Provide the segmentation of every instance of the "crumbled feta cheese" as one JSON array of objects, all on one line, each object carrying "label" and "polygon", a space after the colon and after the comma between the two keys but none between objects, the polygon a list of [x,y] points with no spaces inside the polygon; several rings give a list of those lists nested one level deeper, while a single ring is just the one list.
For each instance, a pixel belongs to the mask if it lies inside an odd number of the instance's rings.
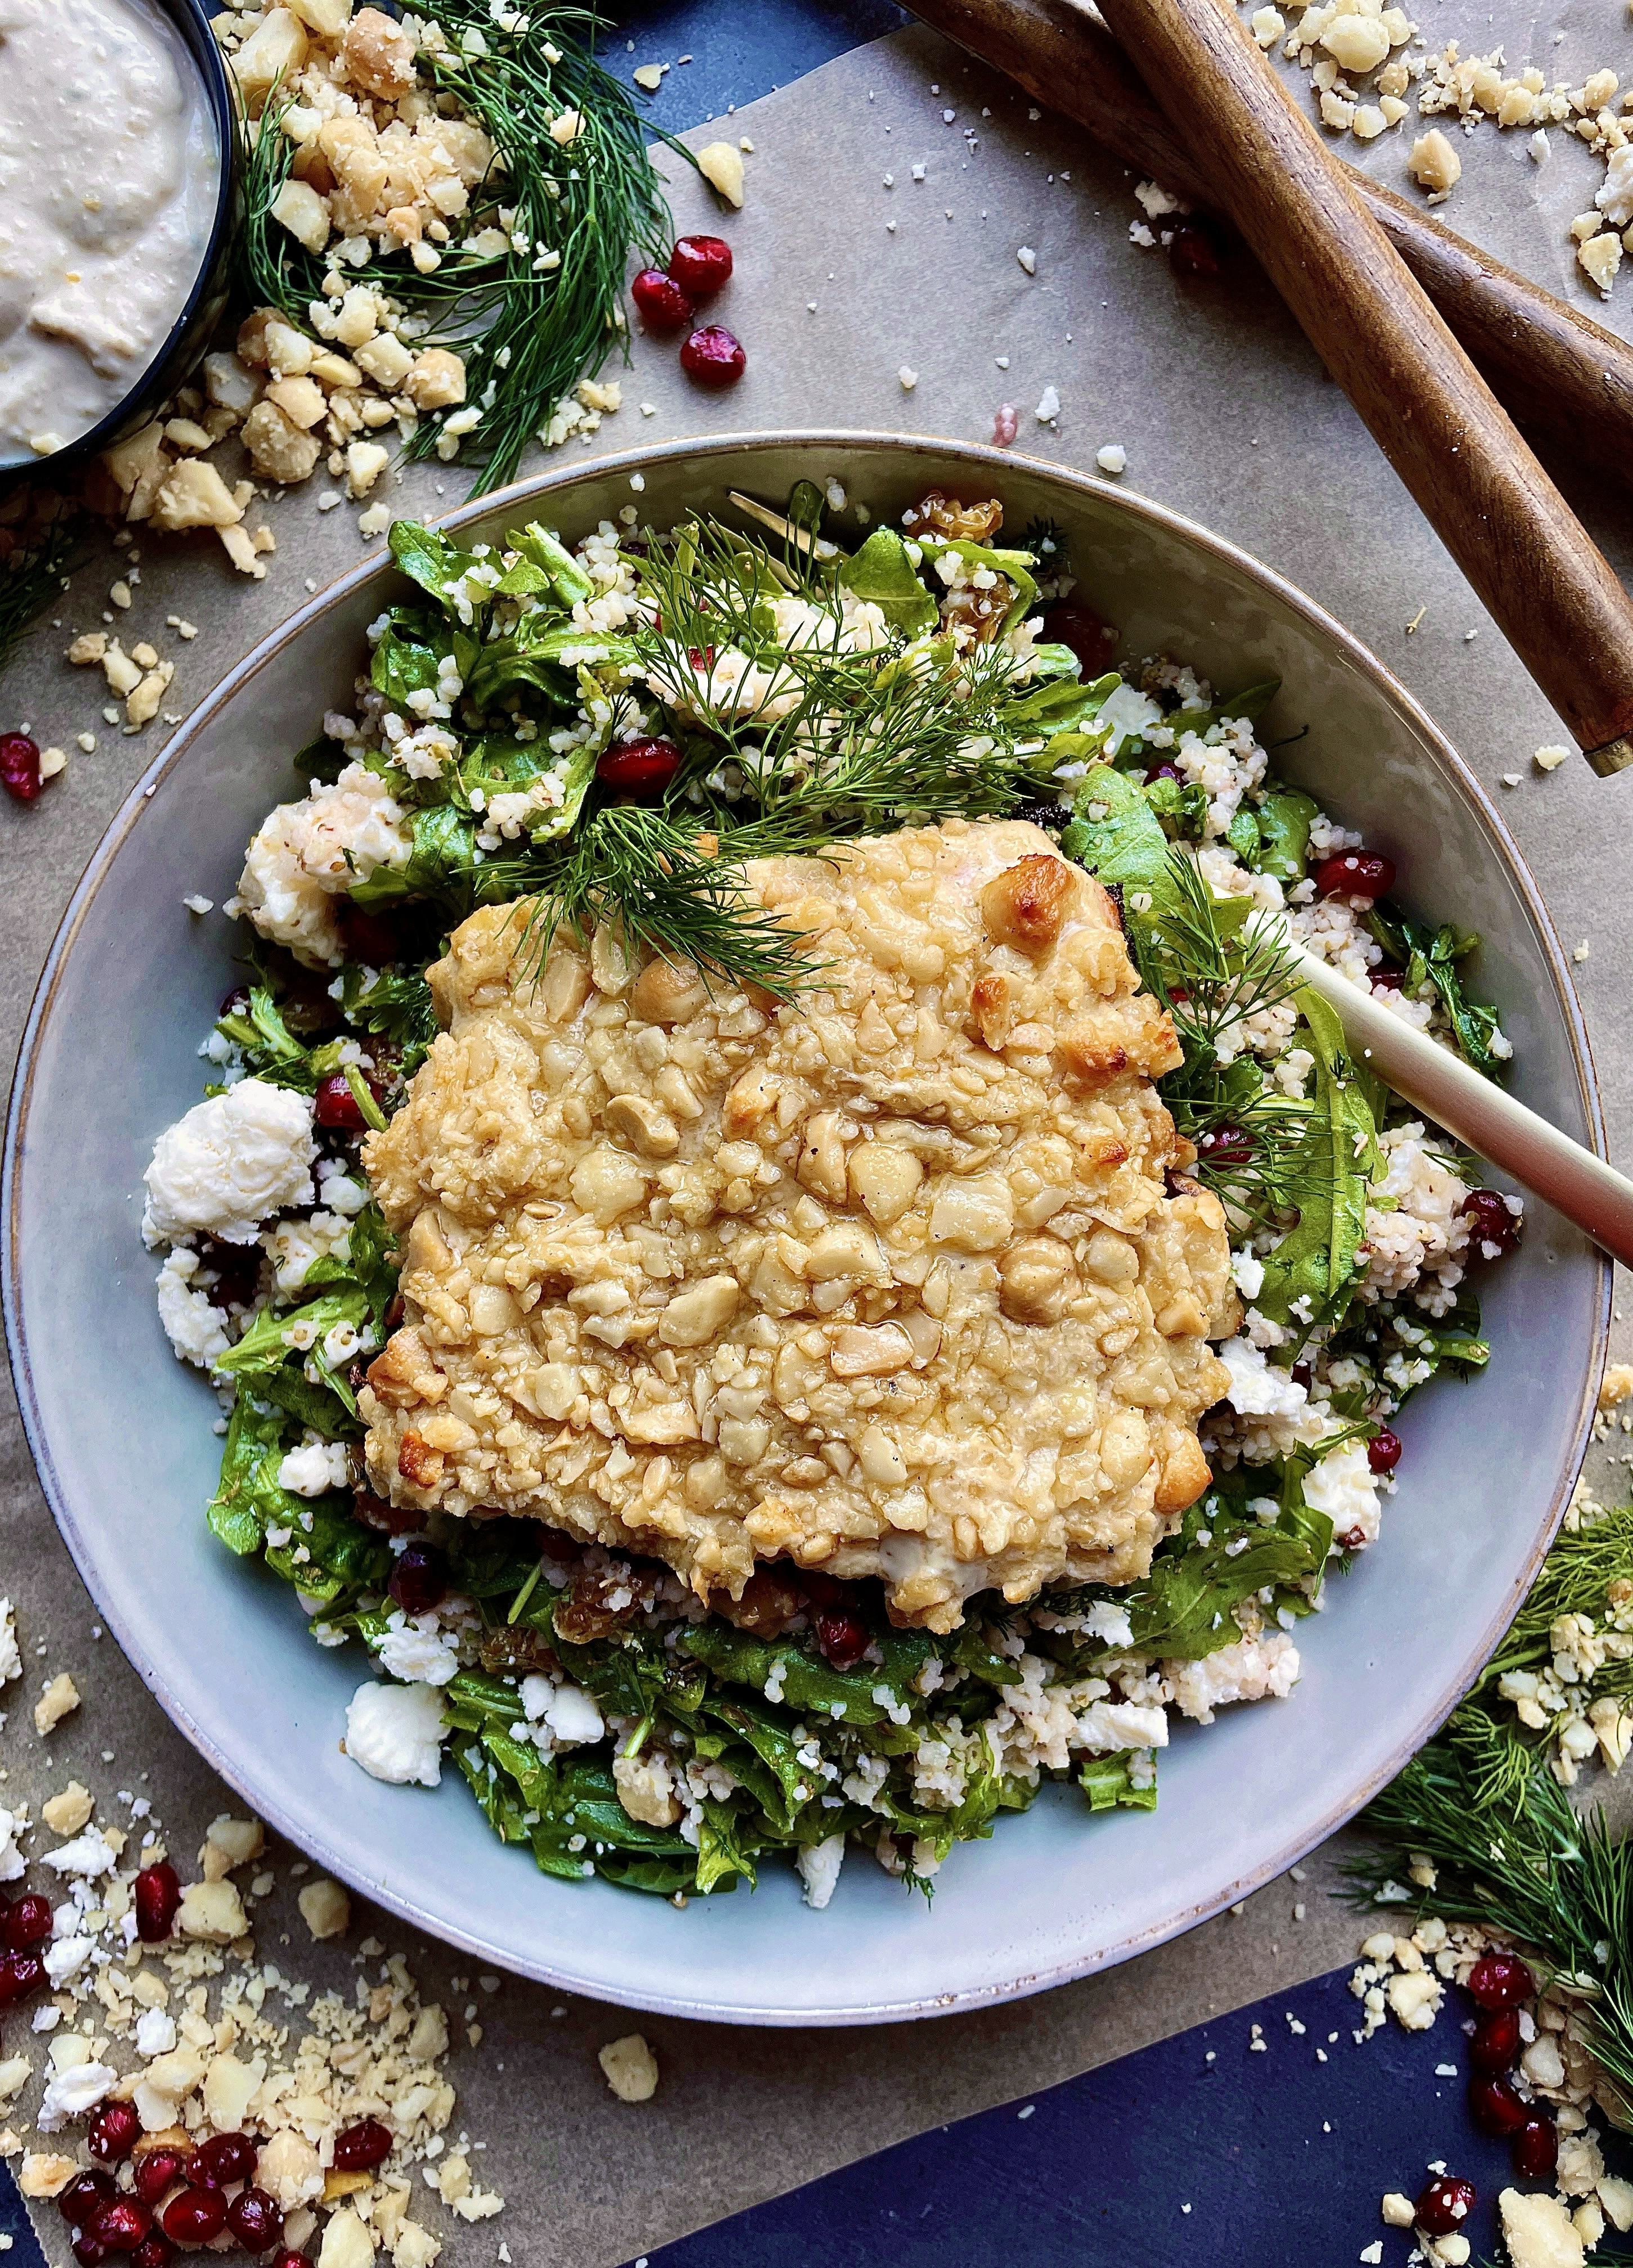
[{"label": "crumbled feta cheese", "polygon": [[12,1604],[9,1597],[0,1597],[0,1684],[19,1678],[23,1673]]},{"label": "crumbled feta cheese", "polygon": [[117,2082],[120,2074],[110,2066],[92,2060],[54,2073],[47,2083],[35,2123],[41,2133],[56,2133],[70,2119],[81,2117],[102,2100]]},{"label": "crumbled feta cheese", "polygon": [[226,1312],[213,1306],[208,1289],[193,1287],[192,1280],[202,1265],[196,1255],[186,1248],[177,1248],[166,1259],[156,1282],[159,1319],[178,1358],[208,1370],[232,1343]]},{"label": "crumbled feta cheese", "polygon": [[804,1903],[812,1909],[821,1911],[830,1903],[839,1878],[846,1852],[846,1835],[841,1831],[817,1844],[799,1846],[795,1853],[795,1864],[802,1881]]},{"label": "crumbled feta cheese", "polygon": [[433,1612],[411,1618],[399,1610],[391,1615],[378,1653],[382,1666],[395,1677],[406,1683],[437,1687],[447,1684],[459,1668],[458,1644],[454,1633],[441,1629]]},{"label": "crumbled feta cheese", "polygon": [[1016,260],[1029,276],[1036,275],[1037,255],[1035,249],[1024,245],[1017,248]]},{"label": "crumbled feta cheese", "polygon": [[159,1137],[144,1178],[148,1191],[142,1231],[150,1248],[203,1230],[232,1243],[253,1243],[263,1219],[283,1208],[308,1202],[314,1194],[310,1168],[315,1154],[310,1101],[291,1090],[249,1078],[196,1105]]},{"label": "crumbled feta cheese", "polygon": [[1060,395],[1054,386],[1049,385],[1045,389],[1036,407],[1035,415],[1038,423],[1046,423],[1059,416],[1060,409]]},{"label": "crumbled feta cheese", "polygon": [[1096,464],[1101,471],[1112,475],[1120,475],[1127,468],[1127,451],[1120,444],[1105,444],[1097,451]]},{"label": "crumbled feta cheese", "polygon": [[174,2021],[162,2007],[144,2008],[137,2020],[135,2038],[137,2051],[146,2058],[170,2052],[176,2045],[177,2033]]},{"label": "crumbled feta cheese", "polygon": [[373,1778],[394,1785],[417,1784],[433,1788],[440,1783],[440,1748],[447,1733],[436,1690],[425,1684],[391,1685],[371,1682],[360,1686],[346,1711],[346,1754]]},{"label": "crumbled feta cheese", "polygon": [[568,1747],[592,1742],[604,1736],[605,1727],[601,1713],[593,1698],[578,1686],[565,1682],[558,1685],[546,1677],[535,1675],[521,1681],[521,1696],[523,1710],[529,1724],[546,1726],[557,1746]]},{"label": "crumbled feta cheese", "polygon": [[281,1460],[277,1478],[280,1486],[302,1498],[314,1498],[350,1485],[352,1477],[351,1453],[344,1443],[314,1440],[287,1452]]}]

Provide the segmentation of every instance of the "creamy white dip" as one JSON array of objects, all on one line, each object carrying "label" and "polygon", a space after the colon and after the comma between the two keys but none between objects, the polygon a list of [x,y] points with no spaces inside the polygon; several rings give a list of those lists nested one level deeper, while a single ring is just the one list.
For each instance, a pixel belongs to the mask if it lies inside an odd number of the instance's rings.
[{"label": "creamy white dip", "polygon": [[46,456],[92,429],[132,389],[178,320],[204,258],[220,182],[221,158],[201,76],[176,32],[149,0],[0,0],[0,465]]}]

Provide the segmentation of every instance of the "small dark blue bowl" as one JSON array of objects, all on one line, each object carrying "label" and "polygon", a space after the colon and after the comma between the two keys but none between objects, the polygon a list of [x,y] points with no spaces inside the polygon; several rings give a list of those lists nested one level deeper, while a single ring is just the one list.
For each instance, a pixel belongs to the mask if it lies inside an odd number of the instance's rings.
[{"label": "small dark blue bowl", "polygon": [[200,0],[154,0],[159,11],[172,23],[197,68],[204,86],[206,108],[220,156],[220,180],[210,234],[197,276],[171,330],[130,390],[98,423],[47,458],[27,459],[0,468],[0,482],[22,471],[76,467],[138,429],[194,368],[225,308],[243,210],[242,150],[236,96],[226,60],[215,38]]}]

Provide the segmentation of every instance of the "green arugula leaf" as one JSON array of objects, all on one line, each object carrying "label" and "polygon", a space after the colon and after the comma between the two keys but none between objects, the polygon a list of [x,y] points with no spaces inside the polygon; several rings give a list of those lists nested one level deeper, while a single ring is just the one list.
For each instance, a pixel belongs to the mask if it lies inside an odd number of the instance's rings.
[{"label": "green arugula leaf", "polygon": [[1287,884],[1302,879],[1306,870],[1310,828],[1319,809],[1312,799],[1298,791],[1275,786],[1255,809],[1260,843],[1254,870],[1268,873]]},{"label": "green arugula leaf", "polygon": [[465,579],[473,571],[493,567],[493,582],[499,580],[498,561],[480,559],[474,551],[462,549],[440,531],[404,519],[393,521],[387,538],[395,563],[447,611],[463,620],[454,585],[461,585],[460,595],[470,608],[489,603],[492,588],[480,573],[473,585],[465,587]]},{"label": "green arugula leaf", "polygon": [[[565,608],[589,600],[596,587],[588,574],[556,534],[535,522],[506,534],[506,547],[543,577]],[[514,594],[525,595],[540,586],[532,584],[527,591]]]},{"label": "green arugula leaf", "polygon": [[[1364,1092],[1353,1075],[1337,1014],[1322,998],[1306,986],[1292,995],[1308,1029],[1303,1042],[1314,1056],[1317,1094],[1304,1140],[1319,1168],[1301,1194],[1299,1223],[1264,1258],[1264,1281],[1254,1304],[1276,1322],[1339,1321],[1363,1270],[1356,1254],[1364,1236],[1368,1181],[1378,1169],[1376,1127]],[[1302,1320],[1290,1312],[1300,1302],[1308,1302]]]},{"label": "green arugula leaf", "polygon": [[1446,924],[1435,931],[1385,901],[1378,901],[1364,918],[1367,930],[1406,970],[1405,989],[1409,996],[1419,997],[1426,983],[1438,994],[1463,1057],[1487,1077],[1500,1077],[1503,1060],[1492,1052],[1492,1039],[1499,1026],[1495,1008],[1468,999],[1458,966],[1480,945],[1479,935]]},{"label": "green arugula leaf", "polygon": [[1172,728],[1176,742],[1188,733],[1204,739],[1208,731],[1230,720],[1257,721],[1268,709],[1281,688],[1281,679],[1274,678],[1256,682],[1230,696],[1216,700],[1211,707],[1172,711],[1164,721]]},{"label": "green arugula leaf", "polygon": [[314,1498],[295,1498],[298,1509],[291,1526],[290,1542],[281,1546],[268,1545],[264,1553],[267,1565],[305,1594],[329,1604],[343,1601],[349,1605],[360,1592],[386,1589],[393,1562],[388,1542],[355,1519],[350,1494],[337,1491]]},{"label": "green arugula leaf", "polygon": [[1105,1756],[1090,1756],[1083,1762],[1078,1772],[1078,1783],[1088,1798],[1090,1810],[1096,1812],[1121,1808],[1151,1812],[1157,1807],[1157,1789],[1155,1773],[1148,1759],[1143,1761],[1143,1769],[1151,1775],[1136,1786],[1131,1778],[1136,1758],[1134,1752],[1123,1751]]},{"label": "green arugula leaf", "polygon": [[237,1556],[248,1557],[261,1550],[265,1527],[290,1524],[305,1503],[280,1487],[276,1478],[285,1445],[286,1420],[281,1409],[267,1407],[245,1392],[239,1393],[230,1415],[218,1484],[205,1516],[211,1532]]},{"label": "green arugula leaf", "polygon": [[882,526],[873,531],[854,555],[839,564],[838,583],[858,599],[877,605],[890,626],[909,640],[935,627],[939,620],[939,608],[913,565],[902,538],[895,530]]},{"label": "green arugula leaf", "polygon": [[1031,571],[1035,563],[1029,552],[985,546],[967,539],[948,539],[927,536],[916,539],[927,562],[931,562],[950,552],[957,555],[973,569],[985,568],[1008,579],[1016,593],[996,634],[1001,636],[1031,614],[1038,600],[1038,584]]}]

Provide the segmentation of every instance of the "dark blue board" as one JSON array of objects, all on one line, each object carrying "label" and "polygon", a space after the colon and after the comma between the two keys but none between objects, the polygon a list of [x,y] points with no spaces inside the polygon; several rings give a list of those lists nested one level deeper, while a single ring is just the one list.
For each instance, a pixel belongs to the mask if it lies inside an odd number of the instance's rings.
[{"label": "dark blue board", "polygon": [[[1496,2254],[1496,2194],[1512,2181],[1504,2146],[1477,2136],[1465,2110],[1467,1998],[1453,1991],[1432,2029],[1410,2035],[1392,2021],[1363,2046],[1354,2043],[1361,2012],[1343,1970],[1161,2043],[1038,2095],[920,2136],[647,2256],[647,2268],[1343,2268],[1381,2238],[1383,2268],[1405,2268],[1412,2237],[1382,2226],[1378,2204],[1385,2190],[1418,2193],[1431,2160],[1475,2182],[1482,2202],[1467,2226],[1474,2263]],[[1593,2257],[1594,2268],[1627,2255],[1612,2235]],[[934,2024],[922,2028],[926,2053],[935,2054]],[[1633,2153],[1607,2151],[1618,2172]],[[1261,2029],[1263,2052],[1251,2047],[1254,2023]]]},{"label": "dark blue board", "polygon": [[[902,27],[911,18],[890,0],[627,0],[625,4],[608,6],[598,52],[604,64],[627,84],[630,70],[639,65],[667,63],[672,66],[656,95],[636,98],[654,125],[677,133],[784,86],[839,55]],[[677,58],[688,53],[694,60],[683,67]]]}]

